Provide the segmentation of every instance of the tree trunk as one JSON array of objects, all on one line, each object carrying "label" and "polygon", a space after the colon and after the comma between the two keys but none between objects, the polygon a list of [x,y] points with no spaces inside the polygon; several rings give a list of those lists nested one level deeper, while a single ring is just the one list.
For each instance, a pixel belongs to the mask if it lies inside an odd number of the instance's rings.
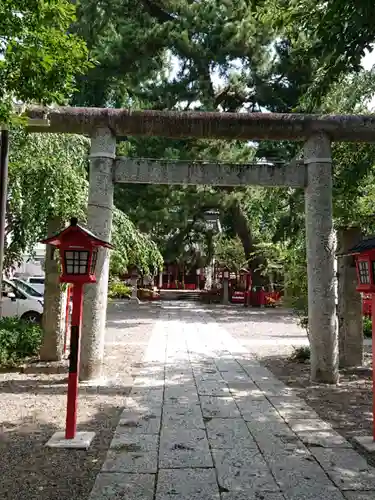
[{"label": "tree trunk", "polygon": [[240,239],[242,243],[246,259],[248,260],[248,267],[252,272],[252,286],[265,286],[268,282],[267,277],[263,276],[258,268],[264,263],[264,259],[260,256],[253,257],[252,255],[255,251],[254,243],[251,231],[246,217],[241,208],[239,201],[236,199],[232,205],[233,223],[234,229],[237,235]]},{"label": "tree trunk", "polygon": [[[363,362],[363,331],[362,302],[360,293],[356,292],[357,280],[356,269],[352,256],[341,256],[337,258],[338,284],[338,307],[337,312],[338,316],[339,338],[339,363],[340,367],[346,367],[361,366]],[[360,241],[362,237],[360,228],[340,228],[337,232],[338,250],[338,254],[346,252]]]},{"label": "tree trunk", "polygon": [[[60,286],[60,277],[59,262],[54,256],[54,247],[47,245],[46,250],[45,269],[44,309],[42,322],[43,330],[43,335],[42,344],[40,350],[40,359],[43,361],[57,361],[62,358],[63,350],[63,325],[65,316],[65,312],[63,306],[63,296]],[[62,221],[59,216],[48,221],[48,236],[55,234],[61,230],[62,226]]]}]

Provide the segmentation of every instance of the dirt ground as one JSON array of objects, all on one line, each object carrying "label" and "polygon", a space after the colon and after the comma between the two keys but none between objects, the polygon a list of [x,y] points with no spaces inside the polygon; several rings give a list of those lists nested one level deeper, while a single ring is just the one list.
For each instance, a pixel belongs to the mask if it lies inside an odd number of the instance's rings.
[{"label": "dirt ground", "polygon": [[109,317],[105,353],[106,364],[104,371],[110,379],[116,379],[116,384],[105,387],[80,388],[78,415],[78,430],[95,431],[96,437],[88,451],[78,450],[55,450],[44,446],[55,431],[64,429],[65,421],[67,377],[67,363],[49,364],[49,370],[56,373],[40,373],[41,369],[38,365],[30,365],[25,373],[19,372],[0,372],[0,388],[2,403],[0,407],[0,500],[87,500],[107,452],[124,403],[124,396],[129,393],[132,383],[132,379],[142,358],[152,332],[152,322],[158,314],[156,309],[144,308],[141,317],[136,317],[127,311],[125,321],[123,314],[115,313]]}]

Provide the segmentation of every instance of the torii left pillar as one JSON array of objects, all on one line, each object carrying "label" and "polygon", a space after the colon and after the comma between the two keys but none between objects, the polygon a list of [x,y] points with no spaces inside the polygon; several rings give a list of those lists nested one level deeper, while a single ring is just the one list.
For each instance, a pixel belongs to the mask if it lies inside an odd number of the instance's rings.
[{"label": "torii left pillar", "polygon": [[[99,381],[102,376],[106,316],[109,270],[109,249],[99,248],[96,269],[97,284],[85,284],[82,331],[80,380],[87,381]],[[114,187],[113,182],[113,172],[116,149],[116,139],[108,128],[96,129],[91,138],[88,213],[87,225],[89,230],[105,241],[110,241],[112,225]]]}]

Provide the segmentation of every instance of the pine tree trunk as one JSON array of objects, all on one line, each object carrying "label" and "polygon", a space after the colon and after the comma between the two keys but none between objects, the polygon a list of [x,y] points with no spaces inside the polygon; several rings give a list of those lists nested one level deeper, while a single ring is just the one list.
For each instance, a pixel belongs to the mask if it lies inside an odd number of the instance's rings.
[{"label": "pine tree trunk", "polygon": [[241,240],[246,258],[249,262],[248,267],[252,272],[252,286],[264,286],[268,284],[267,277],[263,276],[259,268],[264,261],[263,257],[251,257],[255,250],[252,234],[246,217],[241,208],[240,203],[236,200],[232,206],[233,224],[237,235]]},{"label": "pine tree trunk", "polygon": [[[48,244],[46,248],[45,267],[44,309],[42,322],[43,330],[43,335],[42,344],[40,350],[40,359],[43,361],[57,361],[62,358],[63,350],[63,326],[65,314],[60,285],[60,274],[58,260],[54,258],[54,248]],[[62,228],[62,221],[59,216],[48,221],[48,236],[55,234]]]},{"label": "pine tree trunk", "polygon": [[[360,293],[356,292],[357,280],[356,270],[352,256],[338,257],[338,306],[337,311],[338,317],[339,339],[339,363],[340,367],[346,367],[361,366],[363,362],[363,331],[362,302]],[[360,228],[342,228],[337,231],[338,245],[338,253],[344,253],[360,241],[362,237]]]}]

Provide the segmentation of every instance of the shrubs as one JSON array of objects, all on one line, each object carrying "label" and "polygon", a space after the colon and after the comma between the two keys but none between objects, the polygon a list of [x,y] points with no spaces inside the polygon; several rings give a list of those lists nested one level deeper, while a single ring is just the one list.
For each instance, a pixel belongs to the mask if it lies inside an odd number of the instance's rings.
[{"label": "shrubs", "polygon": [[131,296],[131,288],[123,283],[124,282],[116,281],[112,281],[109,285],[108,294],[108,298],[113,299],[121,299],[130,298]]},{"label": "shrubs", "polygon": [[363,334],[365,338],[371,338],[372,336],[372,322],[371,317],[365,316],[363,318]]},{"label": "shrubs", "polygon": [[20,319],[11,317],[13,318],[0,318],[0,365],[3,366],[15,365],[17,364],[26,358],[37,354],[42,340],[42,330],[40,326],[36,324],[26,322]]},{"label": "shrubs", "polygon": [[309,361],[311,352],[310,351],[310,347],[308,346],[299,346],[301,347],[296,347],[294,348],[292,353],[290,356],[289,360],[293,362],[301,363],[305,363]]}]

